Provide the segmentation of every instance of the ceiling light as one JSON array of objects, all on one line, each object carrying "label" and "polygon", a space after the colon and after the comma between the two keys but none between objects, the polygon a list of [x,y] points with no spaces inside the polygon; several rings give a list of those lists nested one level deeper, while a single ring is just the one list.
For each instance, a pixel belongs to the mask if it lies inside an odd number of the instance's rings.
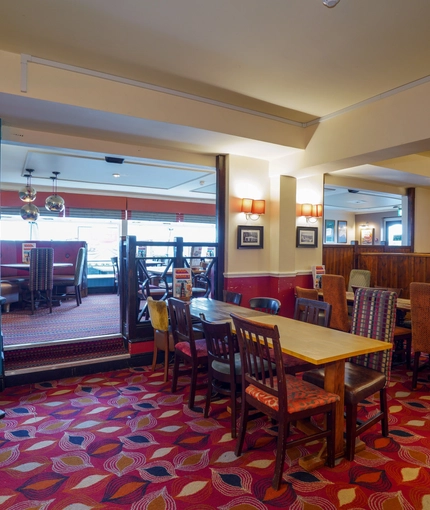
[{"label": "ceiling light", "polygon": [[31,179],[32,173],[35,171],[32,169],[26,169],[27,173],[23,176],[27,178],[27,182],[26,186],[19,191],[19,198],[23,201],[28,203],[34,201],[36,197],[36,191],[31,185]]},{"label": "ceiling light", "polygon": [[111,175],[115,178],[119,178],[120,176],[120,174],[118,173],[114,173]]},{"label": "ceiling light", "polygon": [[53,194],[47,197],[45,203],[45,208],[52,212],[58,212],[58,213],[63,211],[65,206],[65,202],[63,198],[57,194],[57,182],[58,176],[60,172],[52,172],[55,176],[51,177],[53,184]]},{"label": "ceiling light", "polygon": [[332,7],[336,6],[338,4],[339,0],[323,0],[323,4],[326,6],[331,8]]}]

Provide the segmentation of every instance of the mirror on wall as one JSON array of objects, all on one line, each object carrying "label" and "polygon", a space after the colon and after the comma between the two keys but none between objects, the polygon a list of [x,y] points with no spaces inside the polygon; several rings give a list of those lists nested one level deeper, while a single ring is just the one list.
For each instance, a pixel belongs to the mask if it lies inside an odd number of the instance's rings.
[{"label": "mirror on wall", "polygon": [[323,224],[324,244],[350,244],[354,241],[359,244],[399,246],[408,244],[408,199],[406,195],[397,194],[361,188],[335,185],[326,182],[324,186],[324,213]]}]

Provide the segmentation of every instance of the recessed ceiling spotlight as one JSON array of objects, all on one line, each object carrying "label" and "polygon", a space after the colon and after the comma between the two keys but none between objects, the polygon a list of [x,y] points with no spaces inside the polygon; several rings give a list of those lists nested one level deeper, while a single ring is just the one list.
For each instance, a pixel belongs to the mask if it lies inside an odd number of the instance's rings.
[{"label": "recessed ceiling spotlight", "polygon": [[111,175],[115,178],[119,178],[120,176],[120,174],[118,173],[114,173]]},{"label": "recessed ceiling spotlight", "polygon": [[323,0],[323,4],[328,7],[333,7],[337,5],[340,0]]}]

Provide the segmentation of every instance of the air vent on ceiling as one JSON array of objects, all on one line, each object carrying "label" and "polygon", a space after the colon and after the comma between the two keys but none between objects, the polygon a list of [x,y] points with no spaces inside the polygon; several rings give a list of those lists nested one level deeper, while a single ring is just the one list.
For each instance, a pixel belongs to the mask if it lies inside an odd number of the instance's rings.
[{"label": "air vent on ceiling", "polygon": [[122,164],[123,164],[124,160],[124,158],[113,157],[105,156],[105,160],[107,163]]},{"label": "air vent on ceiling", "polygon": [[348,188],[348,192],[351,193],[359,193],[359,190],[349,189]]}]

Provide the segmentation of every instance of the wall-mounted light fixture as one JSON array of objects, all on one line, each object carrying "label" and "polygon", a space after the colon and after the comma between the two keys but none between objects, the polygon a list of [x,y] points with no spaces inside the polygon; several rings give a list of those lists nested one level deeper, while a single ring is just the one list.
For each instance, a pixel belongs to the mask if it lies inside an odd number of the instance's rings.
[{"label": "wall-mounted light fixture", "polygon": [[314,223],[323,216],[323,204],[314,204],[306,203],[299,205],[299,211],[298,216],[304,216],[307,223]]},{"label": "wall-mounted light fixture", "polygon": [[253,220],[255,221],[259,219],[261,215],[265,214],[265,200],[255,200],[247,198],[242,198],[241,212],[245,213],[247,220]]}]

